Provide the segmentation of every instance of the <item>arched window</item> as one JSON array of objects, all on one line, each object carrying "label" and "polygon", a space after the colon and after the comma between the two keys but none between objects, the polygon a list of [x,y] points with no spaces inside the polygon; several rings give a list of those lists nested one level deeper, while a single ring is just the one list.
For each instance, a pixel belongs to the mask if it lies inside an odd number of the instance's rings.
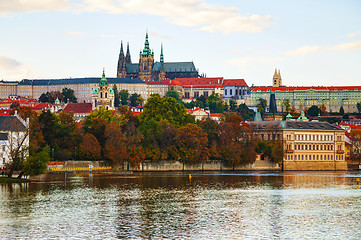
[{"label": "arched window", "polygon": [[100,92],[100,93],[100,97],[102,100],[103,96],[102,92]]}]

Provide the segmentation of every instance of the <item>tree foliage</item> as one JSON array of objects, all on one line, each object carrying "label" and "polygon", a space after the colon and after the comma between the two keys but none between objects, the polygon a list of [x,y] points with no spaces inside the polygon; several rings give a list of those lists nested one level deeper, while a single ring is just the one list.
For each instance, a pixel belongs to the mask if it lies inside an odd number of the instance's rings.
[{"label": "tree foliage", "polygon": [[71,102],[72,103],[77,103],[77,99],[74,94],[74,90],[69,88],[63,88],[62,91],[63,99],[65,103]]},{"label": "tree foliage", "polygon": [[83,138],[82,141],[79,146],[80,153],[83,158],[89,160],[97,160],[100,158],[101,154],[101,147],[97,139],[93,134],[87,133],[86,133]]},{"label": "tree foliage", "polygon": [[50,150],[49,146],[44,147],[41,151],[29,156],[24,162],[23,170],[25,175],[34,176],[42,174],[46,171],[48,163],[51,159],[49,154]]},{"label": "tree foliage", "polygon": [[178,102],[181,102],[181,99],[178,92],[179,91],[171,90],[167,92],[165,96],[167,97],[171,97],[175,98]]},{"label": "tree foliage", "polygon": [[122,89],[119,93],[121,102],[121,105],[128,105],[128,102],[129,94],[128,90],[126,90]]}]

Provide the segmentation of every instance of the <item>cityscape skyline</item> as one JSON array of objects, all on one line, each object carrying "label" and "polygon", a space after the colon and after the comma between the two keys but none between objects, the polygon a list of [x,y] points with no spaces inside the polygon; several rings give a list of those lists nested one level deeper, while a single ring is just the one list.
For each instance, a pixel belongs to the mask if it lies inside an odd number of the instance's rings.
[{"label": "cityscape skyline", "polygon": [[186,1],[104,1],[86,0],[76,1],[58,0],[41,2],[30,0],[25,3],[20,1],[0,2],[0,26],[4,34],[0,40],[0,80],[8,81],[39,78],[100,77],[104,66],[107,77],[115,77],[121,40],[125,45],[129,42],[132,61],[139,62],[139,50],[144,47],[145,34],[148,30],[150,47],[154,51],[155,61],[159,61],[160,48],[163,43],[165,62],[193,61],[200,74],[204,73],[209,77],[244,78],[248,85],[271,85],[274,68],[280,69],[284,86],[302,86],[359,85],[361,73],[361,17],[359,13],[361,9],[361,3],[357,1],[294,1],[290,2],[278,1],[206,1],[202,0]]}]

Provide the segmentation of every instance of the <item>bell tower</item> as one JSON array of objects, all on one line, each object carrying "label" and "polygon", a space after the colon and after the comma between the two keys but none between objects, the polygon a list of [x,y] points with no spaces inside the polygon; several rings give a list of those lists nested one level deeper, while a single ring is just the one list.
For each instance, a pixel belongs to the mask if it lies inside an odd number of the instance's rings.
[{"label": "bell tower", "polygon": [[277,69],[275,69],[275,72],[273,76],[272,86],[274,87],[278,87],[282,86],[282,79],[280,74],[280,70],[279,69],[277,73]]},{"label": "bell tower", "polygon": [[139,78],[144,81],[152,81],[152,70],[154,63],[154,52],[149,48],[148,33],[147,31],[146,35],[144,47],[144,49],[140,51],[139,62]]}]

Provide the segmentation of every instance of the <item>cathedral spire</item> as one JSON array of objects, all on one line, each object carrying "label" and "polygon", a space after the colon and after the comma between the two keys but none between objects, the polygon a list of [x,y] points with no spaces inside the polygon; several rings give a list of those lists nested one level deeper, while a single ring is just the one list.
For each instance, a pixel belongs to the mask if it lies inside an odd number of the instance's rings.
[{"label": "cathedral spire", "polygon": [[163,50],[163,44],[161,44],[161,50],[160,57],[160,61],[163,65],[164,61]]},{"label": "cathedral spire", "polygon": [[144,48],[141,54],[144,55],[152,55],[152,52],[150,48],[149,47],[148,35],[148,31],[147,30],[146,34],[144,46]]},{"label": "cathedral spire", "polygon": [[127,44],[127,51],[125,59],[126,64],[127,63],[132,63],[131,58],[129,47],[129,41]]}]

